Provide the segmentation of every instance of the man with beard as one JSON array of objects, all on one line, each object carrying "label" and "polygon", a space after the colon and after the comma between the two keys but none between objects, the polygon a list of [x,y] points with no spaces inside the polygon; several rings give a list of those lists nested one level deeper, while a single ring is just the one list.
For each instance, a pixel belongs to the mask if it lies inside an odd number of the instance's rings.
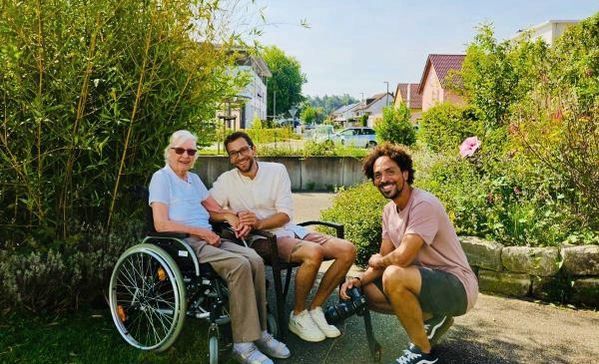
[{"label": "man with beard", "polygon": [[400,321],[411,341],[410,345],[396,361],[401,364],[414,363],[436,363],[438,359],[431,346],[452,326],[454,316],[462,315],[474,306],[478,292],[477,279],[470,267],[451,222],[441,202],[430,193],[413,187],[414,171],[410,155],[400,147],[386,143],[377,147],[366,157],[363,167],[365,175],[371,179],[382,195],[391,201],[384,207],[382,222],[382,241],[379,253],[370,257],[367,270],[359,277],[350,278],[342,285],[340,296],[348,300],[347,289],[359,286],[367,297],[369,307],[376,311],[389,314],[395,314]]},{"label": "man with beard", "polygon": [[[305,341],[318,342],[328,338],[338,337],[341,333],[335,326],[328,324],[323,314],[322,305],[345,276],[355,259],[356,253],[354,245],[345,240],[327,235],[309,231],[302,227],[291,223],[293,215],[293,206],[290,178],[284,165],[278,163],[260,162],[256,161],[256,149],[250,137],[244,132],[235,132],[227,137],[224,143],[231,162],[235,168],[222,174],[214,183],[209,193],[222,207],[228,207],[237,213],[240,224],[256,229],[267,230],[276,235],[279,257],[284,260],[300,264],[295,281],[295,303],[289,319],[289,330],[297,335]],[[334,259],[333,263],[326,272],[323,277],[312,302],[308,306],[307,299],[308,295],[315,282],[319,268],[324,259]]]}]

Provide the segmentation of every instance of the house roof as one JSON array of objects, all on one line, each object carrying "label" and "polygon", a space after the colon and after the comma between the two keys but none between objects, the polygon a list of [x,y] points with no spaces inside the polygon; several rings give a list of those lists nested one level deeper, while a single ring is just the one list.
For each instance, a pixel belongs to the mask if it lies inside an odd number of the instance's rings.
[{"label": "house roof", "polygon": [[447,76],[450,70],[460,70],[466,55],[449,55],[433,54],[429,54],[425,66],[420,82],[420,85],[417,92],[421,94],[424,86],[424,83],[427,77],[431,67],[434,68],[436,74],[442,86],[444,85]]},{"label": "house roof", "polygon": [[[400,83],[397,85],[394,103],[397,102],[398,97],[404,102],[409,105],[410,108],[417,109],[422,109],[422,95],[418,92],[420,84],[416,83]],[[408,94],[408,87],[410,92]]]},{"label": "house roof", "polygon": [[393,94],[384,92],[385,93],[381,93],[370,96],[372,97],[367,98],[365,102],[361,103],[358,107],[355,108],[356,111],[361,110],[366,110],[376,102],[381,99],[387,95],[389,95],[393,98]]},{"label": "house roof", "polygon": [[337,109],[332,112],[331,114],[335,115],[336,114],[341,114],[345,112],[349,111],[355,107],[359,105],[359,103],[354,103],[350,104],[341,106]]}]

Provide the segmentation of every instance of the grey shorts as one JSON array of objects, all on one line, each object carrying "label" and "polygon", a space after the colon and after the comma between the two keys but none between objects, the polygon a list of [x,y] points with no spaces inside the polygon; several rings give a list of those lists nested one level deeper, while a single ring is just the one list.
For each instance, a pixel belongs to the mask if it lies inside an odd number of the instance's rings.
[{"label": "grey shorts", "polygon": [[[419,267],[422,283],[419,297],[419,301],[423,312],[438,314],[446,314],[452,316],[459,316],[465,314],[467,309],[467,299],[466,292],[462,283],[453,274],[439,270],[423,267]],[[382,279],[381,277],[373,282],[384,294]]]}]

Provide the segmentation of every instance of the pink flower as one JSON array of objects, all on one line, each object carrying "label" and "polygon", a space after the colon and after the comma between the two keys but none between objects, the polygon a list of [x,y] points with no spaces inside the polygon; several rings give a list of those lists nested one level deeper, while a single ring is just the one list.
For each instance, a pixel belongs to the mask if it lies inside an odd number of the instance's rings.
[{"label": "pink flower", "polygon": [[481,141],[475,136],[467,138],[466,138],[462,143],[460,147],[460,155],[464,158],[473,155],[478,148],[480,147],[481,143]]}]

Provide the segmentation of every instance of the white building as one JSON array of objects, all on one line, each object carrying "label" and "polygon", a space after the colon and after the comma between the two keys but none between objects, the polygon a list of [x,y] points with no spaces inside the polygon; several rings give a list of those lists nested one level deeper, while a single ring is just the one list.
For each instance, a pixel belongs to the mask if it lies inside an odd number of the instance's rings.
[{"label": "white building", "polygon": [[218,118],[227,122],[227,127],[235,130],[240,129],[250,128],[254,119],[258,118],[262,120],[266,120],[267,108],[267,78],[273,77],[266,63],[261,57],[249,54],[247,51],[239,51],[235,51],[239,56],[236,62],[236,66],[233,72],[237,74],[242,72],[247,74],[250,78],[249,82],[243,90],[236,96],[234,100],[226,100],[223,109],[218,114]]},{"label": "white building", "polygon": [[531,38],[534,39],[540,38],[545,41],[548,45],[552,45],[565,31],[569,27],[578,23],[580,20],[550,20],[527,29],[519,30],[517,35],[512,39],[518,39],[525,34],[530,34]]},{"label": "white building", "polygon": [[382,117],[383,108],[390,105],[393,105],[394,101],[394,95],[391,93],[381,93],[372,96],[368,98],[359,106],[354,109],[353,110],[358,118],[366,114],[368,117],[366,126],[373,127],[376,120],[377,119]]}]

